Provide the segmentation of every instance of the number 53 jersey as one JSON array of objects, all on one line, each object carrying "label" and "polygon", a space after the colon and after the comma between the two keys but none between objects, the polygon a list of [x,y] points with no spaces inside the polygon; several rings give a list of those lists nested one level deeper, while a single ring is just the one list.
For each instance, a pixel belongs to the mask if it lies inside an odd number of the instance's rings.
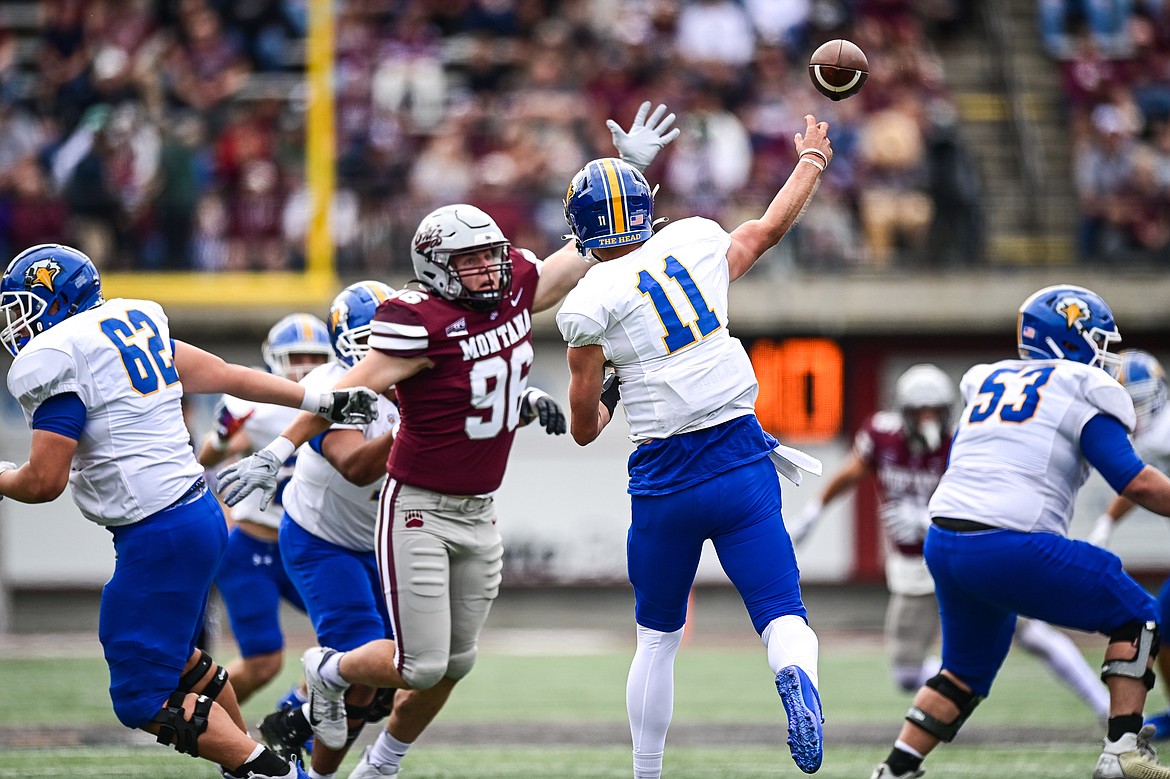
[{"label": "number 53 jersey", "polygon": [[69,318],[31,339],[15,358],[8,375],[8,387],[30,422],[38,407],[51,396],[75,392],[86,407],[86,422],[73,459],[70,483],[74,500],[85,518],[103,526],[127,525],[167,507],[186,491],[204,471],[195,460],[182,410],[183,388],[175,368],[168,320],[160,305],[148,300],[114,299]]},{"label": "number 53 jersey", "polygon": [[964,519],[1026,532],[1051,532],[1066,536],[1078,490],[1089,476],[1090,466],[1080,451],[1080,434],[1086,423],[1099,413],[1113,416],[1132,432],[1136,420],[1132,401],[1121,385],[1099,368],[1064,360],[1009,360],[974,366],[963,377],[960,388],[965,405],[951,451],[948,467],[928,506],[931,516]]},{"label": "number 53 jersey", "polygon": [[635,443],[703,429],[752,413],[758,389],[752,365],[741,343],[728,332],[727,298],[730,280],[726,256],[731,236],[714,221],[694,216],[666,226],[630,254],[595,265],[568,295],[557,316],[558,327],[569,346],[599,345],[621,381],[621,398]]}]

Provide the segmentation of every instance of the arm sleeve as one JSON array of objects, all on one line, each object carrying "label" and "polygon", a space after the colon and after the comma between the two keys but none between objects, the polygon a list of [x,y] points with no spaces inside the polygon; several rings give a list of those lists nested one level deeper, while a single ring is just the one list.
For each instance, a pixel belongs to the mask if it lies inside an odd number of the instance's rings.
[{"label": "arm sleeve", "polygon": [[1134,450],[1123,424],[1113,416],[1098,413],[1083,427],[1079,442],[1081,451],[1087,460],[1101,473],[1112,489],[1120,494],[1130,482],[1145,466]]},{"label": "arm sleeve", "polygon": [[56,433],[74,440],[79,440],[83,432],[87,416],[85,404],[76,393],[69,392],[52,396],[39,405],[33,415],[32,429]]}]

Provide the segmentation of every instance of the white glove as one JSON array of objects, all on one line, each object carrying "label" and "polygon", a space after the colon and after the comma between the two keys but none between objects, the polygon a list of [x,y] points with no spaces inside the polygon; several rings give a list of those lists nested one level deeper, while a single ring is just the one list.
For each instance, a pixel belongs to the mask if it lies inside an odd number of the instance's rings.
[{"label": "white glove", "polygon": [[896,544],[910,545],[922,542],[930,525],[930,517],[926,507],[901,501],[890,501],[879,508],[879,515],[892,541]]},{"label": "white glove", "polygon": [[300,408],[322,416],[335,423],[358,425],[367,424],[377,418],[378,395],[366,387],[357,387],[318,393],[306,388]]},{"label": "white glove", "polygon": [[1103,513],[1095,520],[1093,528],[1085,540],[1090,543],[1103,548],[1107,548],[1116,523],[1112,517],[1107,513]]},{"label": "white glove", "polygon": [[681,134],[679,128],[669,129],[676,119],[675,113],[671,113],[662,118],[668,108],[663,104],[659,105],[647,121],[647,115],[651,106],[651,101],[645,101],[641,105],[627,134],[616,121],[609,119],[606,123],[612,134],[614,145],[617,149],[621,159],[643,171],[652,163],[660,150]]},{"label": "white glove", "polygon": [[287,438],[279,437],[263,449],[230,465],[217,473],[217,488],[222,495],[226,491],[224,502],[229,506],[235,506],[245,497],[257,489],[261,490],[260,509],[265,510],[276,493],[279,473],[282,465],[295,451],[295,446]]},{"label": "white glove", "polygon": [[[0,473],[5,471],[14,470],[20,467],[19,465],[13,462],[9,461],[0,461]],[[0,495],[0,500],[2,500],[4,496]]]},{"label": "white glove", "polygon": [[794,546],[799,545],[807,536],[815,525],[819,522],[823,512],[823,505],[820,500],[814,500],[803,509],[801,513],[790,521],[784,521]]}]

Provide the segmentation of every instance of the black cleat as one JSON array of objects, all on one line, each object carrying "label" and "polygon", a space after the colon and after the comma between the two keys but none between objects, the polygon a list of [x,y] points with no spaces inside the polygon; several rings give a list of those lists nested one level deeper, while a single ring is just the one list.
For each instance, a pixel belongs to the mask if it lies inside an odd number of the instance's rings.
[{"label": "black cleat", "polygon": [[314,735],[307,719],[299,706],[294,708],[278,710],[266,716],[258,727],[261,739],[265,746],[286,761],[296,758],[302,760],[306,741]]}]

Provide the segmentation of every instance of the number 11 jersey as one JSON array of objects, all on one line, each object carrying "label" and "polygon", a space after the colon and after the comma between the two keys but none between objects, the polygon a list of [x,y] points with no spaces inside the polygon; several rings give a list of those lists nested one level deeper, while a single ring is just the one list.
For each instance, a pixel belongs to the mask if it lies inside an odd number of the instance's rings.
[{"label": "number 11 jersey", "polygon": [[1127,430],[1133,431],[1135,416],[1133,404],[1125,390],[1102,369],[1066,360],[1008,360],[973,366],[963,377],[959,388],[965,405],[952,446],[949,464],[929,504],[930,516],[965,519],[1019,531],[1067,534],[1077,493],[1089,475],[1090,465],[1080,451],[1080,436],[1085,424],[1100,413],[1115,417]]},{"label": "number 11 jersey", "polygon": [[758,387],[752,365],[740,341],[727,332],[729,271],[726,258],[731,236],[714,221],[694,216],[666,226],[631,253],[593,267],[569,294],[557,315],[558,326],[570,347],[601,345],[607,361],[613,365],[621,382],[621,398],[635,443],[701,430],[753,413]]},{"label": "number 11 jersey", "polygon": [[541,264],[529,251],[511,249],[512,281],[508,295],[492,310],[475,310],[421,290],[401,290],[379,307],[371,323],[370,348],[398,357],[426,356],[435,364],[396,385],[401,422],[387,465],[389,476],[409,485],[451,495],[486,495],[500,487],[520,415],[520,402],[534,357],[531,341],[532,313]]}]

